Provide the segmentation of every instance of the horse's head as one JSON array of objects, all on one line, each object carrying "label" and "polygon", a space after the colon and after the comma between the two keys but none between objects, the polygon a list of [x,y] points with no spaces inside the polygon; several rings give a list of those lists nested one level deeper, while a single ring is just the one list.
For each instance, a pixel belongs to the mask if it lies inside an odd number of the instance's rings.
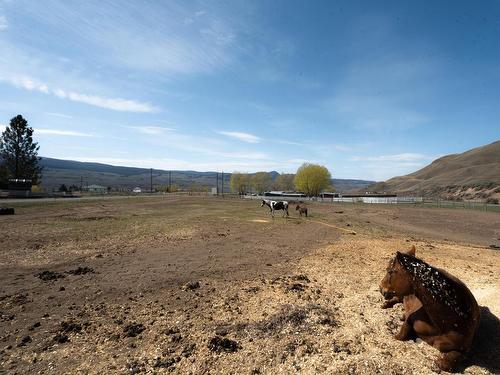
[{"label": "horse's head", "polygon": [[266,201],[264,200],[262,200],[260,208],[261,206],[262,208],[265,204],[266,206]]},{"label": "horse's head", "polygon": [[[379,287],[381,293],[387,301],[395,296],[401,298],[412,293],[412,281],[411,276],[404,268],[399,260],[404,256],[401,252],[397,252],[395,257],[389,261],[386,274],[382,280]],[[415,256],[415,247],[413,246],[406,254],[413,256]]]},{"label": "horse's head", "polygon": [[296,210],[299,210],[301,208],[300,205],[297,205],[296,208]]}]

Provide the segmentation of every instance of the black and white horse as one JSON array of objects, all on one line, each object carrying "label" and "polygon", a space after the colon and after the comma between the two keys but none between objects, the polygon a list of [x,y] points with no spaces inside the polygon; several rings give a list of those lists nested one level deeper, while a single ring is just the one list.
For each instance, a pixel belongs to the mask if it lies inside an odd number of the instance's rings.
[{"label": "black and white horse", "polygon": [[261,205],[262,208],[265,205],[269,207],[271,215],[274,217],[275,211],[278,210],[283,210],[283,217],[286,216],[284,215],[289,216],[288,207],[288,202],[284,201],[273,201],[265,199],[263,199]]}]

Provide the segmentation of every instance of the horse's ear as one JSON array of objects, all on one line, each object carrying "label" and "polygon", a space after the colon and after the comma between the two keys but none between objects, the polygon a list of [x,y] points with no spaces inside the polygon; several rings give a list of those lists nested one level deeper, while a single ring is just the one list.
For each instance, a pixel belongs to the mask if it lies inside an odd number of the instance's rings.
[{"label": "horse's ear", "polygon": [[410,249],[410,250],[407,251],[407,254],[414,256],[415,256],[416,250],[416,248],[413,244],[411,248]]}]

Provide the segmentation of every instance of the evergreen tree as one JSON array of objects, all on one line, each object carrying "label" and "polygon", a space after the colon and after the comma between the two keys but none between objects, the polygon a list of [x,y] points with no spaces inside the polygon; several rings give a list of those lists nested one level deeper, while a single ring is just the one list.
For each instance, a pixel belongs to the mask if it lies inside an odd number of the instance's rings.
[{"label": "evergreen tree", "polygon": [[33,141],[33,129],[29,126],[27,121],[20,115],[10,119],[10,123],[0,137],[0,162],[7,171],[7,178],[24,179],[31,179],[34,186],[40,182],[42,168],[39,165],[39,160],[38,153],[39,147],[37,143]]}]

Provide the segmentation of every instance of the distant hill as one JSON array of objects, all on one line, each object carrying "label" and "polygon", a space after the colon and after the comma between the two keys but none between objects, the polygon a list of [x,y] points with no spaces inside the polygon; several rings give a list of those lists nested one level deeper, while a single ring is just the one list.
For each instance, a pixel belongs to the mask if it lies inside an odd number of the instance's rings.
[{"label": "distant hill", "polygon": [[500,140],[496,142],[467,151],[463,153],[444,156],[434,161],[429,165],[413,173],[403,176],[397,177],[369,186],[370,191],[382,191],[400,193],[420,194],[426,196],[436,196],[446,199],[489,199],[493,201],[500,198]]},{"label": "distant hill", "polygon": [[347,179],[332,179],[332,183],[335,188],[337,192],[345,193],[352,192],[361,191],[367,187],[375,183],[374,181],[363,180]]},{"label": "distant hill", "polygon": [[[149,190],[150,184],[150,169],[146,168],[115,166],[106,164],[72,161],[42,157],[41,164],[44,168],[42,178],[42,186],[47,190],[57,189],[61,184],[83,186],[94,184],[116,188],[131,189],[138,187]],[[176,170],[171,172],[172,183],[182,188],[189,188],[193,183],[206,187],[215,187],[217,172],[180,171]],[[344,192],[361,189],[373,183],[373,181],[355,180],[333,179],[332,182],[337,191]],[[153,185],[167,185],[169,181],[169,171],[153,169]],[[229,191],[230,173],[224,173],[224,179],[225,191]],[[278,172],[270,172],[274,180],[278,176]]]},{"label": "distant hill", "polygon": [[[143,168],[116,166],[106,164],[83,162],[42,157],[41,164],[43,166],[42,185],[45,189],[51,190],[57,188],[62,184],[68,186],[72,185],[83,186],[95,184],[105,186],[109,186],[116,189],[132,189],[135,187],[140,187],[144,189],[149,189],[150,185],[151,171],[149,168]],[[178,171],[171,171],[171,175],[172,183],[182,188],[187,188],[193,184],[198,184],[202,186],[216,186],[216,172]],[[153,169],[153,185],[168,185],[169,181],[169,171]],[[225,187],[229,190],[229,183],[230,175],[225,173],[224,178]]]}]

